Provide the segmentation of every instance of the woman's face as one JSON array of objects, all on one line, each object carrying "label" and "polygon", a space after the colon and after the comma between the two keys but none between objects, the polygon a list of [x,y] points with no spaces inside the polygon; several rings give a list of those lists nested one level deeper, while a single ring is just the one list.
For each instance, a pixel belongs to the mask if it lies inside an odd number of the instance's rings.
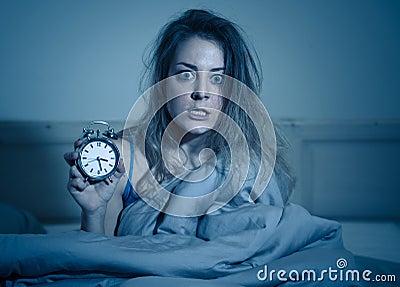
[{"label": "woman's face", "polygon": [[213,41],[205,40],[198,37],[192,37],[178,45],[169,68],[169,76],[174,76],[168,79],[167,88],[167,95],[168,99],[173,99],[168,102],[167,107],[171,117],[175,119],[176,124],[185,131],[194,134],[201,134],[213,128],[217,122],[219,111],[221,110],[223,102],[223,98],[217,95],[221,93],[221,85],[223,81],[224,65],[224,57],[222,49]]}]

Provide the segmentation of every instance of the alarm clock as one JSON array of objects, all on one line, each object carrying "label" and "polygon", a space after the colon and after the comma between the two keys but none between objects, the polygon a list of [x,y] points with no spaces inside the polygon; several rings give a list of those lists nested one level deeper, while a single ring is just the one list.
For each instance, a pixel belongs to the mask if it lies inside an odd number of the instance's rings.
[{"label": "alarm clock", "polygon": [[[112,140],[118,139],[118,137],[108,123],[104,121],[91,121],[86,128],[83,128],[83,134],[81,138],[84,142],[77,148],[78,156],[76,161],[76,165],[82,174],[85,176],[86,180],[93,182],[97,182],[111,177],[117,169],[120,157],[120,153],[117,147]],[[107,126],[106,130],[102,133],[100,129],[95,130],[90,127],[97,125]]]}]

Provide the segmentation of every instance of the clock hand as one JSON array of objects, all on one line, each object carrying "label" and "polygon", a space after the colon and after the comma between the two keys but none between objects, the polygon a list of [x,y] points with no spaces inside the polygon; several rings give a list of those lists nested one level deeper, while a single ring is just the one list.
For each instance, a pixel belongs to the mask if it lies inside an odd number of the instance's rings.
[{"label": "clock hand", "polygon": [[100,162],[100,157],[97,157],[97,160],[99,164],[100,170],[101,171],[102,171],[101,160]]},{"label": "clock hand", "polygon": [[102,158],[98,158],[100,157],[96,158],[88,158],[88,163],[90,163],[94,161],[99,161],[97,160],[108,162],[108,159]]},{"label": "clock hand", "polygon": [[90,162],[97,161],[97,158],[83,157],[82,156],[82,160],[87,160],[90,164]]}]

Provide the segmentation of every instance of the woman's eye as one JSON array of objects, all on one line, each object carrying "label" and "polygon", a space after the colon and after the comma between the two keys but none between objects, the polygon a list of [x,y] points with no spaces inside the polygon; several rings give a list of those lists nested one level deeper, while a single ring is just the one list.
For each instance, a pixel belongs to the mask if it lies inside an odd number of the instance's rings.
[{"label": "woman's eye", "polygon": [[210,79],[213,84],[221,84],[223,81],[223,75],[219,74],[216,74],[212,76],[211,79]]},{"label": "woman's eye", "polygon": [[191,80],[195,78],[195,76],[193,72],[188,71],[184,71],[179,73],[178,72],[178,77],[183,80]]}]

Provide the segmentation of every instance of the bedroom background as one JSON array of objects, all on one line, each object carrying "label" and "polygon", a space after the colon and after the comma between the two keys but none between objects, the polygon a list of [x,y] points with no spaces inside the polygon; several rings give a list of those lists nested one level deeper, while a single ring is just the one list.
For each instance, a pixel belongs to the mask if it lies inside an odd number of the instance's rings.
[{"label": "bedroom background", "polygon": [[195,1],[190,3],[179,1],[147,1],[141,4],[131,1],[6,0],[0,2],[0,157],[2,161],[0,168],[3,182],[0,192],[0,201],[31,212],[52,233],[79,226],[80,210],[66,190],[68,167],[63,159],[63,153],[71,149],[73,141],[80,136],[82,128],[90,121],[96,119],[107,120],[117,129],[122,128],[126,116],[139,95],[138,86],[143,53],[162,25],[173,15],[190,8],[209,8],[221,13],[241,25],[257,50],[263,67],[264,81],[262,99],[273,119],[281,126],[292,145],[290,156],[298,182],[291,200],[305,206],[312,214],[334,219],[343,223],[345,245],[356,254],[400,262],[400,214],[398,206],[400,197],[398,185],[400,154],[400,102],[399,98],[400,68],[400,3],[395,1]]}]

